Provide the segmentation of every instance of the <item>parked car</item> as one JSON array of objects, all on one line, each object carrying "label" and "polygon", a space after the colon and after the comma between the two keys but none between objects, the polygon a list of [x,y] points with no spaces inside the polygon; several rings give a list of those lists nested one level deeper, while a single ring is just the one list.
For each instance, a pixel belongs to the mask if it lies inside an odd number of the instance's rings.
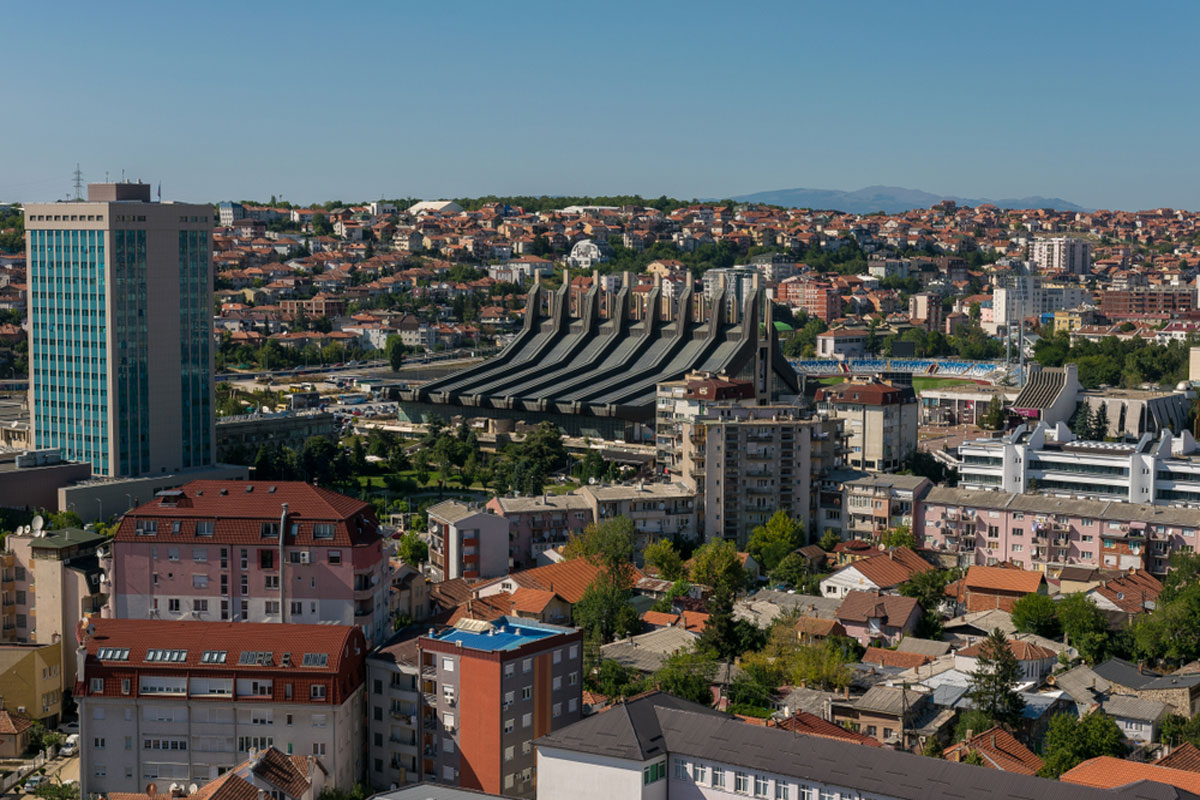
[{"label": "parked car", "polygon": [[68,735],[80,733],[80,729],[78,720],[74,720],[59,726],[59,731],[64,734]]},{"label": "parked car", "polygon": [[46,780],[44,776],[39,774],[34,774],[29,777],[23,786],[23,791],[28,794],[32,793]]}]

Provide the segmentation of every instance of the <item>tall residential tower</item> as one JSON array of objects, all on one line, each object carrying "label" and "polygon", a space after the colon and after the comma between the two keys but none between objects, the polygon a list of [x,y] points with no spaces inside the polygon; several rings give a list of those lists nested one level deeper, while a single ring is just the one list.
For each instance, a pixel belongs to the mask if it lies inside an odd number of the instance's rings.
[{"label": "tall residential tower", "polygon": [[119,477],[166,473],[214,463],[211,234],[214,211],[207,205],[151,202],[149,185],[140,183],[89,184],[87,201],[26,205],[30,347],[29,351],[32,442],[36,448],[60,448],[66,458],[90,462],[95,475]]}]

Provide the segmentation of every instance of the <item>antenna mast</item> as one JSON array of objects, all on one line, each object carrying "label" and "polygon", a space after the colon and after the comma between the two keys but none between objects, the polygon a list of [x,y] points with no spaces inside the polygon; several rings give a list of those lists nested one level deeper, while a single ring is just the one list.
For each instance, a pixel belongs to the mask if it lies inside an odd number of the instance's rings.
[{"label": "antenna mast", "polygon": [[74,199],[78,201],[82,201],[83,175],[78,162],[73,173]]}]

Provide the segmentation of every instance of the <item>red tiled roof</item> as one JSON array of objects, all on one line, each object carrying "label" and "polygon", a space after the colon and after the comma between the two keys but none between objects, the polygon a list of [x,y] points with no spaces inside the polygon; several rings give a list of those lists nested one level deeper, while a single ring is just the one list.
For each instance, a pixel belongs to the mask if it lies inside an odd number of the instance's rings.
[{"label": "red tiled roof", "polygon": [[524,587],[520,587],[512,593],[512,611],[517,612],[540,613],[559,596],[552,591]]},{"label": "red tiled roof", "polygon": [[[1018,660],[1040,660],[1057,657],[1055,652],[1045,647],[1023,640],[1007,639],[1008,648]],[[958,651],[957,654],[966,657],[977,657],[981,651],[985,640],[981,640]]]},{"label": "red tiled roof", "polygon": [[[122,678],[135,678],[139,670],[148,669],[162,675],[206,673],[219,673],[224,677],[249,673],[275,679],[277,696],[284,697],[280,685],[285,679],[298,685],[295,703],[308,701],[306,679],[325,683],[332,676],[346,679],[335,680],[327,702],[340,703],[362,679],[360,674],[367,649],[363,633],[356,625],[290,624],[164,620],[93,619],[94,632],[85,639],[87,674],[105,679],[105,692],[117,692],[116,683]],[[240,665],[242,652],[270,653],[270,662],[260,665]],[[147,658],[149,650],[185,651],[180,661],[168,658],[151,661]],[[303,656],[308,653],[326,655],[326,666],[303,666]],[[99,659],[100,648],[130,651],[124,659]],[[205,652],[225,652],[224,662],[203,661]],[[80,684],[78,691],[90,692],[89,686]],[[290,658],[290,666],[283,666],[285,654]]]},{"label": "red tiled roof", "polygon": [[33,722],[29,718],[0,709],[0,735],[17,735],[23,732],[32,726]]},{"label": "red tiled roof", "polygon": [[1200,794],[1200,773],[1193,772],[1145,763],[1128,761],[1110,756],[1101,756],[1083,762],[1060,776],[1060,781],[1105,789],[1114,788],[1145,780],[1166,784],[1196,794]]},{"label": "red tiled roof", "polygon": [[[515,582],[518,586],[553,591],[572,605],[579,602],[588,586],[600,572],[602,568],[585,558],[576,558],[512,573],[507,577]],[[641,573],[635,569],[633,578],[634,582],[641,577]]]},{"label": "red tiled roof", "polygon": [[1174,748],[1171,752],[1155,761],[1153,765],[1180,770],[1200,773],[1200,750],[1188,741]]},{"label": "red tiled roof", "polygon": [[[311,544],[319,546],[342,546],[365,545],[380,541],[377,522],[372,506],[358,499],[300,482],[213,480],[188,482],[173,494],[161,496],[128,512],[123,519],[114,538],[123,542],[172,539],[195,540],[195,522],[203,520],[215,521],[213,535],[201,537],[208,542],[260,544],[264,541],[261,531],[262,523],[279,523],[282,503],[288,504],[288,522],[298,524],[296,536],[289,533],[287,544]],[[314,539],[313,526],[314,522],[331,522],[335,525],[333,538]],[[137,520],[154,520],[158,522],[157,534],[137,534]],[[171,521],[180,521],[180,531],[176,533],[172,530]]]},{"label": "red tiled roof", "polygon": [[1003,771],[1035,776],[1043,765],[1042,759],[1035,754],[1003,728],[996,726],[969,739],[946,748],[943,752],[944,757],[953,761],[962,761],[971,752],[976,752],[981,756],[984,766]]},{"label": "red tiled roof", "polygon": [[881,743],[874,738],[844,728],[831,722],[826,721],[811,713],[800,711],[793,716],[779,721],[778,728],[801,734],[856,743],[871,747],[882,747]]},{"label": "red tiled roof", "polygon": [[908,547],[899,547],[888,553],[884,553],[856,561],[847,568],[854,568],[878,587],[885,588],[896,586],[906,581],[916,574],[931,570],[934,568]]},{"label": "red tiled roof", "polygon": [[1127,613],[1141,613],[1146,610],[1145,603],[1156,601],[1163,588],[1161,582],[1143,570],[1135,570],[1129,574],[1107,582],[1092,590]]},{"label": "red tiled roof", "polygon": [[863,663],[878,664],[883,666],[896,667],[904,669],[910,669],[922,666],[932,661],[931,657],[920,653],[900,652],[884,648],[871,646],[867,648],[861,660]]},{"label": "red tiled roof", "polygon": [[836,619],[827,619],[812,617],[801,617],[794,626],[798,634],[811,636],[824,637],[835,635],[846,635],[845,629]]},{"label": "red tiled roof", "polygon": [[649,610],[642,615],[642,620],[648,624],[661,627],[672,626],[676,625],[680,618],[678,614]]},{"label": "red tiled roof", "polygon": [[837,612],[836,616],[838,621],[864,623],[873,618],[884,620],[883,625],[903,625],[919,606],[915,598],[891,595],[878,595],[873,592],[853,590],[847,594]]},{"label": "red tiled roof", "polygon": [[969,569],[963,585],[969,591],[998,591],[1028,593],[1036,593],[1044,583],[1044,573],[1019,569],[1014,567],[973,565]]},{"label": "red tiled roof", "polygon": [[703,631],[707,626],[710,616],[709,614],[685,609],[682,613],[683,625],[686,630],[698,633]]}]

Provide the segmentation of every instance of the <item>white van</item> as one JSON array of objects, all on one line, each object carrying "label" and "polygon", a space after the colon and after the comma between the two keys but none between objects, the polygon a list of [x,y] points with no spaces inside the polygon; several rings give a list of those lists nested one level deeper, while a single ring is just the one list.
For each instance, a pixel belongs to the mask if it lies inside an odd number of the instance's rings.
[{"label": "white van", "polygon": [[70,734],[66,739],[63,746],[60,751],[60,755],[67,757],[76,755],[79,751],[79,734]]}]

